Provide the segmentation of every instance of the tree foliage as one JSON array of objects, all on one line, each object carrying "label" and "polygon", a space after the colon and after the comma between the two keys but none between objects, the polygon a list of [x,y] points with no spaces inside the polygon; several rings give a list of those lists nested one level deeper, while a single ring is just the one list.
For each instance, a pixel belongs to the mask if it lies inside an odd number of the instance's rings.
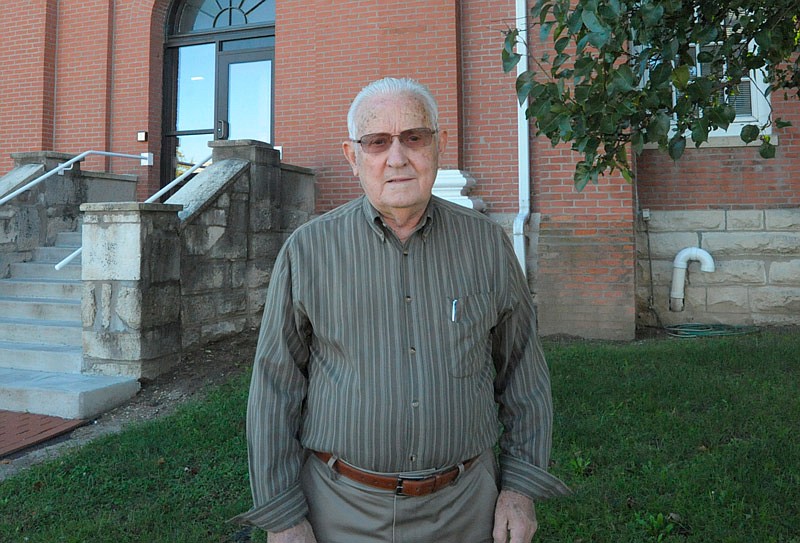
[{"label": "tree foliage", "polygon": [[[737,114],[729,99],[737,94],[744,79],[755,73],[767,95],[779,92],[800,98],[800,29],[798,0],[537,0],[527,20],[529,41],[537,37],[545,44],[541,54],[530,54],[528,69],[517,76],[516,91],[521,104],[528,99],[527,116],[534,121],[537,135],[547,136],[554,145],[565,142],[583,156],[576,164],[574,179],[578,191],[604,173],[618,170],[629,181],[633,178],[626,149],[630,146],[638,155],[647,144],[656,144],[676,160],[681,157],[689,140],[699,147],[714,129],[728,129]],[[761,139],[760,154],[767,159],[775,155],[775,147],[764,130],[771,124],[779,128],[789,124],[776,118],[764,125],[746,125],[739,134],[746,143]],[[504,70],[512,71],[522,58],[515,50],[521,38],[520,29],[507,30],[502,54]]]}]

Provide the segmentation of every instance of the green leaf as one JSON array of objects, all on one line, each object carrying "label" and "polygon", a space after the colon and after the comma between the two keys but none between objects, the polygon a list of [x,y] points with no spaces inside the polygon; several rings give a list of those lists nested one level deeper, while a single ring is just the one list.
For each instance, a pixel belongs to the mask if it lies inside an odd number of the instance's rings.
[{"label": "green leaf", "polygon": [[538,2],[536,7],[532,8],[531,13],[533,17],[538,16],[540,24],[544,23],[550,10],[552,9],[552,3]]},{"label": "green leaf", "polygon": [[785,128],[793,125],[790,121],[786,121],[779,118],[775,120],[775,124],[777,128]]},{"label": "green leaf", "polygon": [[533,92],[534,88],[539,84],[535,79],[535,75],[531,70],[523,72],[519,75],[516,81],[516,87],[517,95],[520,105],[526,101]]},{"label": "green leaf", "polygon": [[582,16],[583,8],[579,5],[570,15],[567,20],[567,25],[568,29],[571,34],[577,34],[580,30],[583,25]]},{"label": "green leaf", "polygon": [[619,0],[609,0],[605,5],[601,6],[602,14],[606,19],[610,19],[615,20],[619,18],[622,12],[621,6]]},{"label": "green leaf", "polygon": [[555,42],[554,46],[557,53],[561,54],[570,42],[570,38],[566,36],[560,38]]},{"label": "green leaf", "polygon": [[540,39],[542,42],[546,42],[551,29],[554,23],[551,22],[541,23],[540,30]]},{"label": "green leaf", "polygon": [[691,138],[694,143],[697,148],[704,142],[708,140],[708,138],[710,121],[708,117],[701,117],[692,122],[691,127]]},{"label": "green leaf", "polygon": [[755,40],[758,46],[763,49],[767,50],[771,48],[773,44],[771,31],[765,29],[755,35]]},{"label": "green leaf", "polygon": [[707,108],[704,112],[709,121],[714,125],[723,129],[727,130],[730,123],[726,114],[724,107],[716,106],[711,108]]},{"label": "green leaf", "polygon": [[503,70],[507,73],[515,69],[516,65],[521,61],[522,56],[516,53],[510,53],[504,49],[501,54],[502,60]]},{"label": "green leaf", "polygon": [[692,41],[700,45],[704,45],[712,42],[716,40],[718,35],[718,26],[710,24],[709,25],[695,26],[695,31]]},{"label": "green leaf", "polygon": [[591,179],[591,165],[585,161],[579,161],[576,165],[573,179],[575,188],[578,192],[582,191]]},{"label": "green leaf", "polygon": [[588,56],[581,56],[577,58],[574,64],[575,73],[574,73],[575,77],[589,77],[592,73],[597,63],[592,57],[587,55]]},{"label": "green leaf", "polygon": [[629,65],[625,64],[622,64],[615,70],[611,72],[610,79],[607,89],[607,94],[611,96],[618,93],[631,91],[635,88],[634,83],[634,75]]},{"label": "green leaf", "polygon": [[749,143],[756,140],[759,135],[759,128],[755,125],[745,125],[741,130],[740,137],[745,143]]},{"label": "green leaf", "polygon": [[640,131],[635,131],[631,136],[631,141],[633,150],[638,156],[643,151],[645,142],[643,133]]},{"label": "green leaf", "polygon": [[677,160],[681,158],[684,152],[686,144],[686,140],[684,136],[676,134],[670,140],[668,146],[668,151],[669,155],[673,160]]},{"label": "green leaf", "polygon": [[641,6],[640,11],[641,15],[645,23],[649,26],[658,26],[664,13],[664,9],[662,5],[654,2],[646,2]]},{"label": "green leaf", "polygon": [[723,113],[726,120],[728,124],[734,122],[736,116],[736,112],[735,108],[731,105],[726,104],[723,108]]},{"label": "green leaf", "polygon": [[587,28],[590,32],[605,32],[608,30],[606,26],[601,23],[596,14],[588,10],[584,9],[582,13],[582,19],[583,23]]},{"label": "green leaf", "polygon": [[770,159],[775,157],[776,151],[776,146],[768,141],[767,140],[763,140],[760,146],[759,151],[760,156],[765,159]]},{"label": "green leaf", "polygon": [[606,31],[600,32],[592,32],[587,35],[589,43],[596,47],[598,50],[603,48],[608,42],[610,38],[610,32]]},{"label": "green leaf", "polygon": [[660,85],[669,81],[672,74],[672,67],[670,63],[662,62],[650,71],[650,80],[654,86]]},{"label": "green leaf", "polygon": [[523,57],[514,51],[517,44],[519,33],[519,29],[514,29],[505,33],[504,45],[501,56],[502,56],[502,63],[504,71],[507,73],[514,69],[521,59]]},{"label": "green leaf", "polygon": [[678,66],[672,70],[671,79],[672,83],[678,90],[682,91],[686,90],[689,81],[690,75],[689,65],[682,65]]},{"label": "green leaf", "polygon": [[670,118],[665,112],[658,112],[652,119],[647,128],[647,141],[652,142],[659,142],[666,137],[670,129]]}]

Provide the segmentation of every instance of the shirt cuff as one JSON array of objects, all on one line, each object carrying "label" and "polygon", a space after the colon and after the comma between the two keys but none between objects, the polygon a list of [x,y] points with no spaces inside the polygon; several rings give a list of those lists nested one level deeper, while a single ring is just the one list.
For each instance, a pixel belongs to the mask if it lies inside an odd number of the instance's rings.
[{"label": "shirt cuff", "polygon": [[561,480],[539,467],[516,458],[500,454],[501,486],[502,490],[512,490],[520,494],[527,496],[535,501],[540,501],[550,498],[570,495],[571,491]]},{"label": "shirt cuff", "polygon": [[279,532],[290,528],[300,523],[308,515],[308,505],[299,483],[285,492],[259,506],[255,506],[250,510],[233,518],[231,522],[247,525],[255,526],[269,532]]}]

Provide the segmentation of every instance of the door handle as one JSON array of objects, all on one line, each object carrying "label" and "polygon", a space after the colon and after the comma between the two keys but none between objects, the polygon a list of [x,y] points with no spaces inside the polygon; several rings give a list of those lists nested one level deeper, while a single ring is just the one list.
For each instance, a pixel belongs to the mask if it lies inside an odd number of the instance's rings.
[{"label": "door handle", "polygon": [[223,120],[217,120],[216,138],[219,140],[225,140],[228,138],[229,130],[229,126],[227,121]]}]

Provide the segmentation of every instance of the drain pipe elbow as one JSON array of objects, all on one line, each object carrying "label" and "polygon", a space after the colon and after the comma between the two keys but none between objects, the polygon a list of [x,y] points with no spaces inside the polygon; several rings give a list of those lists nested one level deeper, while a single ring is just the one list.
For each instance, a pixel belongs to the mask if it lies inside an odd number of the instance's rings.
[{"label": "drain pipe elbow", "polygon": [[670,300],[669,309],[673,312],[679,312],[684,310],[684,297],[685,280],[689,261],[695,260],[701,263],[700,270],[704,272],[715,272],[715,264],[712,256],[706,251],[698,247],[689,247],[681,250],[675,257],[673,263],[673,271],[670,294]]},{"label": "drain pipe elbow", "polygon": [[[530,130],[526,112],[528,103],[527,99],[517,110],[518,162],[518,212],[513,224],[513,242],[514,250],[523,273],[527,276],[525,226],[531,216],[531,195],[530,186],[531,182],[530,155]],[[527,25],[522,23],[520,31],[520,40],[517,45],[517,51],[522,57],[517,65],[517,76],[528,70],[527,31]],[[516,21],[525,21],[527,17],[527,0],[516,0],[515,4],[516,16]]]}]

